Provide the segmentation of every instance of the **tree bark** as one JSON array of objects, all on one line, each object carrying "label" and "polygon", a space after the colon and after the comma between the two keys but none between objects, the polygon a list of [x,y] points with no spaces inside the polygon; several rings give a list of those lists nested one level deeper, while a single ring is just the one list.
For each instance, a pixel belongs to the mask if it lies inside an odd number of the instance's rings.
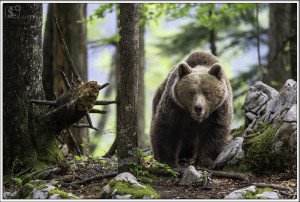
[{"label": "tree bark", "polygon": [[117,138],[118,172],[121,173],[127,171],[132,167],[131,162],[137,162],[136,153],[138,143],[137,140],[137,105],[138,83],[139,55],[139,30],[140,8],[140,4],[126,3],[122,3],[120,6],[120,68],[118,74],[118,89],[117,98],[118,102],[117,109]]},{"label": "tree bark", "polygon": [[269,44],[268,67],[268,72],[264,80],[266,84],[270,85],[278,90],[280,89],[287,79],[291,77],[290,69],[288,68],[290,65],[290,58],[289,51],[284,51],[284,47],[288,44],[284,44],[284,42],[289,40],[290,32],[290,12],[291,4],[285,3],[270,3],[270,17],[269,40]]},{"label": "tree bark", "polygon": [[291,31],[290,48],[290,53],[291,59],[290,57],[291,63],[291,75],[293,80],[297,81],[297,4],[293,3],[292,5],[291,3]]},{"label": "tree bark", "polygon": [[145,101],[144,82],[144,77],[145,59],[144,40],[145,28],[145,24],[143,24],[139,26],[139,54],[140,59],[139,70],[138,89],[138,101],[137,106],[138,126],[138,147],[142,149],[145,148],[145,138],[146,140],[145,133]]},{"label": "tree bark", "polygon": [[[86,23],[82,23],[76,22],[81,20],[86,19],[86,4],[71,3],[67,3],[63,4],[59,3],[60,4],[54,4],[54,12],[60,26],[62,30],[63,36],[72,58],[75,66],[80,76],[84,82],[87,82],[87,32]],[[57,97],[60,96],[61,91],[62,87],[66,90],[66,87],[60,76],[60,70],[63,70],[69,79],[71,81],[71,71],[63,54],[60,47],[59,41],[57,37],[55,37],[54,44],[54,91]],[[80,148],[81,153],[84,154],[86,153],[86,144],[89,140],[88,135],[88,128],[70,128]],[[67,137],[66,143],[69,149],[69,153],[76,154],[77,152],[75,147],[71,140]],[[87,124],[87,121],[85,119],[80,122],[82,124]],[[55,29],[55,36],[57,36],[56,31]],[[82,142],[85,146],[81,146]],[[87,140],[83,141],[83,138]]]},{"label": "tree bark", "polygon": [[49,3],[48,6],[47,21],[46,21],[44,38],[43,47],[43,85],[45,93],[45,96],[47,100],[53,100],[54,96],[53,95],[54,90],[53,85],[53,77],[54,79],[53,72],[53,64],[54,66],[53,59],[54,59],[53,52],[54,39],[53,30],[54,26],[53,17],[54,13],[53,12],[53,4]]},{"label": "tree bark", "polygon": [[11,172],[14,173],[26,168],[33,167],[38,168],[48,166],[56,163],[56,156],[63,157],[60,151],[56,146],[55,137],[51,124],[47,123],[43,120],[43,116],[48,108],[43,106],[41,107],[29,102],[32,99],[45,99],[42,80],[42,42],[41,38],[42,24],[42,4],[25,3],[27,4],[4,4],[3,11],[7,10],[18,5],[21,10],[17,18],[11,18],[6,15],[3,19],[3,108],[3,145],[4,157],[3,161],[4,175],[9,172],[14,162],[18,159],[22,162]]}]

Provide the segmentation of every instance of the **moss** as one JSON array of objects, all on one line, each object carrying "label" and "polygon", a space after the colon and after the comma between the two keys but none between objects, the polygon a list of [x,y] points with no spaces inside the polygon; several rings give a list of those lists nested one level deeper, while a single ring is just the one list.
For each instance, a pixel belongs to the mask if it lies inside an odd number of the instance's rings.
[{"label": "moss", "polygon": [[268,198],[260,196],[256,196],[257,194],[261,194],[265,191],[269,191],[273,192],[274,190],[274,189],[267,187],[263,187],[265,188],[257,188],[255,192],[254,193],[250,191],[246,191],[245,199],[268,199]]},{"label": "moss", "polygon": [[109,198],[114,190],[117,189],[117,194],[119,195],[123,195],[130,194],[132,199],[141,199],[145,196],[151,197],[149,196],[153,195],[155,198],[159,198],[159,196],[157,192],[149,185],[144,185],[147,189],[135,186],[127,182],[121,181],[112,180],[109,184],[110,188],[111,186],[110,192],[107,196],[107,198]]},{"label": "moss", "polygon": [[34,189],[34,185],[33,185],[29,183],[28,183],[26,184],[25,184],[21,190],[19,190],[15,197],[12,198],[17,199],[23,199],[27,198],[31,196],[32,199],[32,190]]},{"label": "moss", "polygon": [[232,131],[230,135],[234,138],[237,137],[241,137],[243,134],[245,130],[245,126],[243,125],[241,126],[240,127],[233,130]]},{"label": "moss", "polygon": [[[52,189],[53,190],[50,190],[48,194],[48,199],[51,195],[58,194],[59,194],[58,199],[72,199],[72,197],[68,195],[69,194],[65,192],[60,190],[56,190]],[[75,199],[79,199],[79,197],[78,197],[73,194],[72,194]]]},{"label": "moss", "polygon": [[38,186],[37,185],[36,189],[40,190],[48,187],[44,184],[42,184]]},{"label": "moss", "polygon": [[266,123],[258,123],[256,130],[257,132],[248,136],[244,141],[243,146],[244,151],[245,151],[247,167],[255,173],[260,174],[267,173],[274,170],[274,163],[276,160],[276,156],[270,153],[272,145],[272,140],[276,132],[280,127],[283,123],[282,119],[281,121],[276,124],[277,125],[273,125]]}]

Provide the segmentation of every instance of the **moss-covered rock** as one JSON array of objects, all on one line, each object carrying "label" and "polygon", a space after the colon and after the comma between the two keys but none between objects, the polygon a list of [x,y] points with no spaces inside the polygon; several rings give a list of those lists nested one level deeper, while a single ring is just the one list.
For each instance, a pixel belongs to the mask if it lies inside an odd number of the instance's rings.
[{"label": "moss-covered rock", "polygon": [[136,178],[130,173],[122,173],[118,175],[106,185],[103,189],[101,193],[101,197],[103,198],[110,199],[108,198],[117,199],[155,199],[159,198],[159,196],[157,192],[149,185],[143,185],[137,182]]},{"label": "moss-covered rock", "polygon": [[59,190],[55,187],[51,185],[45,184],[33,184],[29,182],[30,183],[25,184],[18,192],[14,198],[15,199],[81,199],[73,194],[67,193],[63,191]]}]

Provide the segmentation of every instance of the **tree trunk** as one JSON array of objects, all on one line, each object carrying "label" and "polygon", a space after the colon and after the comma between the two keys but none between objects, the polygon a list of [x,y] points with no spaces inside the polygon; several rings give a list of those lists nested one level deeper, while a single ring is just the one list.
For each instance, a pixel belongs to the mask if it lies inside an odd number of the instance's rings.
[{"label": "tree trunk", "polygon": [[45,96],[47,100],[53,100],[54,96],[53,95],[54,90],[53,85],[53,78],[54,80],[53,73],[53,58],[54,60],[53,51],[54,39],[53,30],[54,26],[53,17],[54,13],[53,12],[53,4],[49,3],[48,6],[47,21],[46,21],[44,38],[43,47],[43,85],[45,93]]},{"label": "tree trunk", "polygon": [[291,4],[283,3],[270,3],[270,17],[269,40],[269,46],[268,65],[269,69],[264,81],[269,85],[279,90],[288,78],[291,78],[290,67],[290,58],[289,51],[284,50],[285,46],[288,45],[289,38],[290,34],[290,12]]},{"label": "tree trunk", "polygon": [[291,31],[290,48],[290,53],[291,59],[290,57],[291,63],[291,75],[293,80],[297,81],[297,4],[293,3],[292,5],[291,3]]},{"label": "tree trunk", "polygon": [[145,25],[143,22],[143,24],[139,26],[139,47],[140,59],[139,70],[138,89],[138,101],[137,106],[138,126],[138,147],[142,149],[143,148],[145,148],[145,121],[145,103],[144,84],[144,77],[145,59],[144,40],[145,29]]},{"label": "tree trunk", "polygon": [[[85,83],[87,80],[87,32],[86,23],[82,23],[76,22],[81,20],[86,19],[86,4],[82,4],[72,3],[63,4],[59,3],[60,4],[54,4],[54,12],[60,26],[62,30],[63,36],[72,58],[75,66],[80,76]],[[60,95],[62,87],[66,90],[66,87],[63,82],[60,75],[60,70],[64,71],[68,78],[71,78],[71,71],[63,54],[60,47],[59,41],[57,37],[55,37],[54,44],[54,90],[57,97]],[[86,141],[88,142],[88,128],[72,128],[71,130],[80,148],[81,153],[84,154],[86,153]],[[76,154],[76,149],[74,145],[71,140],[66,138],[66,142],[69,149],[69,153]],[[85,120],[79,123],[85,124],[88,122]],[[82,142],[85,146],[81,146]],[[56,31],[55,32],[55,36],[57,36]],[[87,140],[83,141],[83,138]]]},{"label": "tree trunk", "polygon": [[28,102],[32,99],[45,99],[42,81],[42,42],[41,38],[42,24],[42,4],[31,4],[4,4],[3,11],[10,9],[9,7],[20,5],[21,12],[15,12],[17,18],[9,18],[12,16],[5,16],[3,19],[3,82],[3,145],[4,157],[3,162],[4,174],[7,174],[14,163],[18,158],[21,162],[11,173],[15,173],[27,167],[32,167],[39,168],[55,164],[57,156],[63,157],[56,145],[55,138],[51,125],[48,125],[42,118],[48,108],[39,106]]},{"label": "tree trunk", "polygon": [[126,3],[122,3],[120,6],[120,70],[118,73],[118,89],[117,98],[118,102],[117,109],[117,130],[118,172],[121,173],[129,170],[131,161],[137,163],[136,152],[138,143],[137,140],[137,106],[138,84],[139,54],[139,30],[140,8],[140,4]]}]

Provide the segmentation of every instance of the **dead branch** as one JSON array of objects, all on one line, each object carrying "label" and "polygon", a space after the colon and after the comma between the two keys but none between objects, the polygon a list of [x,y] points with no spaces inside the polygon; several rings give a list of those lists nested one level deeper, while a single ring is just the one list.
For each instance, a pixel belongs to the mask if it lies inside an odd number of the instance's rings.
[{"label": "dead branch", "polygon": [[58,36],[58,40],[59,38],[61,48],[66,60],[67,60],[67,62],[70,68],[77,78],[77,79],[79,83],[83,83],[82,79],[81,78],[76,70],[75,66],[72,60],[71,56],[64,40],[63,37],[61,30],[57,21],[56,17],[54,15],[54,21],[56,25]]},{"label": "dead branch", "polygon": [[112,172],[107,174],[94,176],[93,177],[87,178],[83,180],[70,183],[64,183],[63,181],[62,185],[66,187],[76,185],[80,185],[90,183],[88,182],[99,180],[105,178],[109,178],[114,177],[119,173],[115,172]]},{"label": "dead branch", "polygon": [[248,183],[249,182],[249,178],[245,175],[241,173],[229,172],[225,172],[221,171],[211,170],[213,176],[226,178],[237,179]]},{"label": "dead branch", "polygon": [[45,105],[56,106],[57,105],[56,101],[41,100],[31,100],[29,101],[36,104]]},{"label": "dead branch", "polygon": [[106,83],[102,85],[101,84],[99,91],[108,86],[109,84],[110,83]]},{"label": "dead branch", "polygon": [[257,184],[252,184],[255,186],[259,188],[269,187],[271,188],[285,190],[292,190],[292,188],[290,187],[273,184],[261,183],[255,183]]},{"label": "dead branch", "polygon": [[106,114],[107,112],[107,111],[95,109],[93,109],[88,113],[95,113]]},{"label": "dead branch", "polygon": [[81,153],[79,147],[73,135],[72,136],[72,132],[68,129],[70,128],[68,128],[66,129],[68,134],[73,142],[74,145],[76,149],[78,155],[81,156],[83,155]]},{"label": "dead branch", "polygon": [[68,91],[71,87],[65,74],[61,69],[60,72],[60,73],[65,84],[67,88]]},{"label": "dead branch", "polygon": [[117,103],[117,101],[96,101],[95,105],[107,105],[115,103]]}]

